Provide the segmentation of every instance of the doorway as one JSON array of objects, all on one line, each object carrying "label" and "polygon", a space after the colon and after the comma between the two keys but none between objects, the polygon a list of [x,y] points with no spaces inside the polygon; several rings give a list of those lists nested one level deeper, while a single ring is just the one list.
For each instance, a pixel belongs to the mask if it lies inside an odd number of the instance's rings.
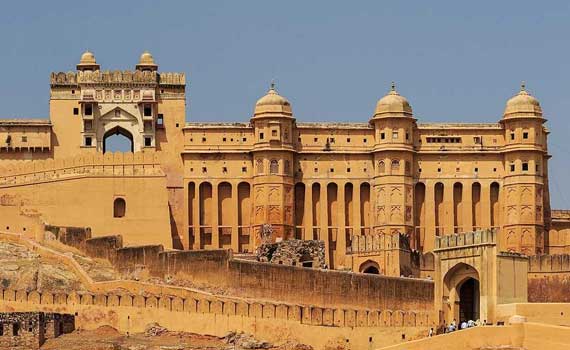
[{"label": "doorway", "polygon": [[479,319],[479,282],[473,278],[469,278],[463,282],[459,288],[459,320],[463,321],[474,320]]}]

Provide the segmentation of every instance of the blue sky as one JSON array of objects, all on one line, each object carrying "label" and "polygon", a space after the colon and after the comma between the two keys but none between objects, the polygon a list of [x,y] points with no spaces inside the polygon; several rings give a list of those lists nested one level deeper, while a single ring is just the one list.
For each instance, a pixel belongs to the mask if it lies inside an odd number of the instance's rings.
[{"label": "blue sky", "polygon": [[506,100],[517,91],[522,80],[526,81],[528,90],[540,100],[550,129],[550,186],[553,208],[570,208],[570,182],[566,181],[570,170],[570,128],[567,121],[570,102],[570,1],[504,1],[243,1],[93,1],[13,1],[5,3],[0,14],[0,41],[2,48],[0,63],[0,117],[47,118],[49,109],[49,72],[72,70],[84,49],[91,49],[104,69],[133,69],[141,52],[148,49],[154,56],[162,71],[185,71],[188,83],[187,121],[247,121],[256,99],[263,95],[272,79],[276,79],[279,92],[290,99],[298,121],[368,121],[378,98],[385,94],[392,80],[396,81],[399,91],[409,99],[420,122],[451,121],[474,122],[492,122],[500,120]]}]

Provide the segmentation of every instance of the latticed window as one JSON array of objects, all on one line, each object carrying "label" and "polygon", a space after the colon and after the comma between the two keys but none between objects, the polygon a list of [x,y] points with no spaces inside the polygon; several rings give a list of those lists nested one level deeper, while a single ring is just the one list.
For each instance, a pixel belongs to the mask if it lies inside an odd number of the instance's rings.
[{"label": "latticed window", "polygon": [[385,173],[385,165],[384,161],[379,161],[378,164],[379,173]]},{"label": "latticed window", "polygon": [[279,170],[279,165],[277,160],[273,159],[270,163],[270,174],[277,174]]},{"label": "latticed window", "polygon": [[398,172],[400,168],[400,164],[399,160],[393,160],[391,164],[391,168],[392,172]]},{"label": "latticed window", "polygon": [[259,159],[258,159],[256,163],[256,170],[258,174],[262,174],[264,172],[263,169],[263,160]]}]

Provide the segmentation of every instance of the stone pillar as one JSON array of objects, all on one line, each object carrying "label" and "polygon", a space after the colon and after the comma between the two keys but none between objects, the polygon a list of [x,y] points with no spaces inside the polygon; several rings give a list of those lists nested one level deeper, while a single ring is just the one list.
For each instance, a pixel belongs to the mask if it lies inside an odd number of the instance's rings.
[{"label": "stone pillar", "polygon": [[352,235],[361,235],[361,226],[360,207],[361,203],[360,194],[360,185],[361,185],[359,181],[355,181],[353,184],[353,212],[354,217],[353,222],[353,230]]},{"label": "stone pillar", "polygon": [[218,209],[219,205],[218,200],[219,202],[218,189],[218,182],[213,182],[212,185],[212,209],[211,207],[212,213],[212,249],[218,249],[220,246],[220,238],[219,225],[218,221],[219,217]]},{"label": "stone pillar", "polygon": [[435,210],[435,193],[434,188],[435,184],[431,181],[426,181],[425,186],[425,226],[424,233],[425,237],[424,244],[424,251],[433,251],[435,244],[435,233],[436,235],[435,226],[436,221],[435,218],[436,211]]},{"label": "stone pillar", "polygon": [[196,182],[194,188],[194,192],[195,190],[192,208],[193,222],[194,237],[195,239],[194,244],[194,248],[197,250],[201,249],[201,244],[200,211],[200,205],[201,207],[200,198],[200,183]]},{"label": "stone pillar", "polygon": [[303,227],[304,225],[303,240],[309,240],[313,239],[313,213],[312,206],[313,208],[312,197],[312,183],[305,183],[305,187],[304,210],[304,220]]},{"label": "stone pillar", "polygon": [[238,183],[232,183],[231,195],[232,201],[232,210],[234,214],[232,218],[231,237],[231,247],[234,252],[239,252],[239,237],[240,239],[239,230],[239,204],[238,187]]},{"label": "stone pillar", "polygon": [[336,240],[336,252],[335,267],[340,265],[344,266],[345,262],[344,263],[346,252],[346,240],[345,207],[345,182],[336,183],[338,191],[337,194],[338,209],[336,215],[338,215],[337,239]]},{"label": "stone pillar", "polygon": [[489,228],[491,224],[491,220],[490,217],[491,213],[490,204],[491,199],[490,196],[490,185],[487,181],[486,183],[481,183],[481,224],[482,228]]},{"label": "stone pillar", "polygon": [[324,241],[325,245],[325,256],[326,264],[330,266],[330,241],[328,231],[328,205],[327,186],[327,182],[322,182],[320,188],[320,228],[319,239]]},{"label": "stone pillar", "polygon": [[443,194],[444,208],[445,208],[444,215],[444,224],[443,222],[444,230],[444,234],[450,234],[454,233],[454,207],[453,190],[454,190],[453,186],[453,182],[444,182]]},{"label": "stone pillar", "polygon": [[473,228],[473,211],[472,182],[463,182],[463,192],[462,196],[463,200],[463,213],[464,231],[471,231]]}]

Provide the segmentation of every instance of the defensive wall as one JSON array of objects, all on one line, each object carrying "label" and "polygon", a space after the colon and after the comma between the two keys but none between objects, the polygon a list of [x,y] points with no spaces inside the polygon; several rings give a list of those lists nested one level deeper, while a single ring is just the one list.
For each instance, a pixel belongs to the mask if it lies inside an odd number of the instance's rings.
[{"label": "defensive wall", "polygon": [[127,274],[137,269],[145,268],[151,276],[165,278],[169,276],[199,284],[225,289],[233,294],[249,298],[275,300],[291,303],[318,305],[324,307],[350,307],[382,309],[394,309],[419,312],[432,312],[434,283],[428,280],[390,277],[356,273],[289,266],[237,259],[233,259],[231,251],[225,250],[185,251],[165,251],[161,245],[130,247],[122,247],[120,235],[87,239],[85,243],[85,252],[95,257],[106,258],[121,272]]},{"label": "defensive wall", "polygon": [[565,254],[559,255],[550,255],[534,256],[529,258],[529,270],[528,277],[529,299],[530,302],[570,302],[570,255]]},{"label": "defensive wall", "polygon": [[138,153],[125,153],[85,154],[65,160],[44,160],[24,163],[0,168],[0,216],[3,230],[21,232],[27,229],[21,222],[26,220],[24,216],[35,215],[48,224],[85,227],[90,226],[94,237],[114,232],[121,232],[126,243],[133,244],[159,243],[168,248],[172,247],[172,241],[166,177],[160,166],[160,152],[140,152]]},{"label": "defensive wall", "polygon": [[[182,298],[175,296],[144,294],[146,295],[133,295],[125,292],[109,293],[56,293],[6,289],[1,292],[0,310],[7,312],[41,311],[46,312],[54,311],[75,314],[77,329],[94,329],[103,325],[109,325],[124,333],[131,332],[142,332],[147,324],[157,321],[162,325],[173,331],[183,331],[222,336],[231,331],[242,331],[251,333],[257,337],[271,341],[283,341],[287,339],[294,339],[321,349],[327,342],[335,339],[342,343],[349,342],[353,344],[383,346],[401,341],[402,337],[415,338],[427,332],[429,319],[427,313],[418,313],[384,310],[385,311],[322,308],[287,304],[220,300],[214,297],[194,298]],[[315,331],[319,332],[320,337],[314,337]]]}]

